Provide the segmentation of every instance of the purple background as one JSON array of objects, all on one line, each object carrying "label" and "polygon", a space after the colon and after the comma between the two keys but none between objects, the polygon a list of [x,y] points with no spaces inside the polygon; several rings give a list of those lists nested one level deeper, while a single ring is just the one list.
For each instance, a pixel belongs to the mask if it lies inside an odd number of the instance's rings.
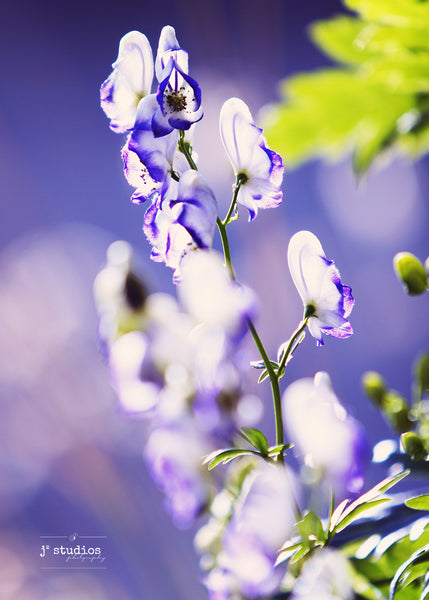
[{"label": "purple background", "polygon": [[[180,43],[190,54],[191,73],[202,87],[205,116],[196,133],[195,145],[200,157],[199,165],[215,191],[223,214],[229,201],[232,178],[217,135],[218,110],[225,99],[234,95],[243,98],[254,112],[277,97],[277,82],[288,74],[329,64],[307,39],[305,25],[343,10],[339,2],[286,2],[282,0],[232,0],[140,2],[69,2],[4,0],[0,22],[0,176],[2,196],[0,226],[1,272],[0,407],[0,596],[13,599],[202,599],[207,596],[199,581],[198,563],[192,548],[192,532],[177,532],[162,509],[162,496],[149,479],[141,455],[141,425],[121,415],[108,382],[108,374],[97,351],[96,318],[92,303],[92,280],[104,261],[105,248],[113,240],[123,238],[133,243],[152,290],[173,290],[170,271],[148,260],[149,248],[141,229],[144,208],[129,204],[130,189],[122,176],[120,153],[123,138],[112,133],[98,103],[98,90],[116,56],[120,36],[133,28],[145,32],[156,51],[160,29],[166,24],[174,25]],[[247,224],[245,213],[230,229],[233,260],[239,278],[254,288],[264,308],[257,325],[272,356],[294,329],[303,311],[286,269],[286,247],[292,233],[308,228],[318,235],[329,258],[335,258],[345,283],[351,285],[357,302],[351,320],[356,333],[349,341],[327,339],[324,349],[317,349],[311,338],[306,340],[290,367],[289,380],[329,370],[335,390],[349,410],[366,425],[371,443],[392,433],[361,392],[360,377],[367,368],[381,371],[391,386],[409,397],[411,368],[416,353],[428,344],[426,297],[407,298],[393,274],[391,259],[398,250],[410,250],[424,259],[427,253],[428,195],[427,158],[413,165],[396,158],[391,168],[374,173],[357,188],[347,161],[333,166],[314,162],[289,172],[286,158],[285,203],[277,210],[261,212],[254,224]],[[40,570],[40,535],[71,535],[105,535],[106,571]],[[267,405],[264,426],[272,434],[269,391],[267,385],[257,390]],[[368,486],[380,473],[369,473]]]}]

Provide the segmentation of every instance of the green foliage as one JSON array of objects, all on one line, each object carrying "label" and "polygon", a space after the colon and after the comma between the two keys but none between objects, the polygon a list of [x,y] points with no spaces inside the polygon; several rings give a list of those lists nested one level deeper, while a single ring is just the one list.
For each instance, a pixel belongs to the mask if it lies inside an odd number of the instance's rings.
[{"label": "green foliage", "polygon": [[364,173],[376,156],[393,147],[414,157],[424,154],[429,148],[429,3],[416,0],[342,0],[347,7],[357,12],[357,16],[342,15],[314,24],[310,30],[312,39],[320,49],[340,66],[292,76],[281,82],[282,101],[267,110],[265,130],[269,143],[285,156],[287,166],[293,166],[311,158],[320,157],[334,159],[352,151],[356,173]]},{"label": "green foliage", "polygon": [[362,543],[351,545],[344,550],[351,558],[354,574],[353,587],[360,596],[369,600],[387,598],[401,600],[425,600],[425,576],[429,567],[429,554],[428,550],[429,534],[429,524],[425,525],[417,539],[402,529],[380,538],[371,551],[365,558],[357,558]]}]

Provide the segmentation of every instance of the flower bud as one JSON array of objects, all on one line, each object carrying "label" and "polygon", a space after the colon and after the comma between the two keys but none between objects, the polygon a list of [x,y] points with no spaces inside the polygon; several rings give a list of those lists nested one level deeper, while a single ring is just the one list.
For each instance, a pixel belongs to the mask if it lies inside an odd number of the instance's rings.
[{"label": "flower bud", "polygon": [[414,460],[420,460],[426,457],[427,453],[424,442],[420,436],[414,432],[409,431],[401,435],[401,445],[404,451]]},{"label": "flower bud", "polygon": [[363,374],[362,381],[363,389],[367,395],[377,406],[381,407],[383,403],[383,399],[387,392],[387,389],[384,380],[381,375],[374,371],[369,371]]},{"label": "flower bud", "polygon": [[395,255],[393,262],[394,268],[398,277],[403,283],[409,295],[419,295],[425,292],[428,286],[428,278],[424,266],[418,258],[409,252],[400,252]]},{"label": "flower bud", "polygon": [[382,405],[382,409],[394,428],[400,432],[405,432],[410,430],[412,426],[409,416],[409,408],[407,403],[403,397],[396,391],[390,390],[385,394]]},{"label": "flower bud", "polygon": [[415,368],[415,375],[419,385],[423,391],[429,391],[429,353],[425,351],[418,359]]}]

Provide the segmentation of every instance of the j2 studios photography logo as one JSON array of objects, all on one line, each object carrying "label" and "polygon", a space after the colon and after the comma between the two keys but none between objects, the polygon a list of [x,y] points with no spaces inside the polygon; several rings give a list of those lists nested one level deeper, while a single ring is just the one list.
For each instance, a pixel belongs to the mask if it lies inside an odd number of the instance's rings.
[{"label": "j2 studios photography logo", "polygon": [[107,536],[98,536],[80,535],[76,532],[68,536],[40,536],[41,543],[39,555],[41,564],[39,568],[46,569],[106,569],[106,550]]}]

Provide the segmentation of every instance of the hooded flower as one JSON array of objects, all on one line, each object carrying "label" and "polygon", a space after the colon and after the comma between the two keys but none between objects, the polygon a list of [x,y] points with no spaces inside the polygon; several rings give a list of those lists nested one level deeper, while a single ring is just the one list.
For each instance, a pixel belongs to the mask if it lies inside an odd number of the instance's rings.
[{"label": "hooded flower", "polygon": [[249,210],[249,220],[253,220],[256,216],[259,209],[277,207],[282,202],[282,192],[280,188],[282,181],[284,168],[281,157],[267,147],[262,130],[255,125],[248,107],[241,99],[231,98],[223,104],[220,115],[220,133],[223,145],[234,170],[235,175],[241,182],[237,200]]},{"label": "hooded flower", "polygon": [[170,26],[165,26],[161,33],[155,66],[156,74],[159,84],[156,96],[159,108],[154,114],[152,121],[152,128],[156,138],[169,134],[173,129],[188,130],[192,124],[200,120],[204,114],[201,105],[201,91],[197,83],[188,73],[188,57],[187,52],[181,49],[175,35],[175,30]]},{"label": "hooded flower", "polygon": [[153,247],[151,258],[158,262],[164,262],[169,267],[175,270],[174,277],[176,281],[180,278],[180,264],[184,255],[192,249],[201,248],[209,248],[212,242],[217,214],[217,204],[213,193],[206,181],[198,171],[188,170],[180,178],[178,183],[169,178],[164,184],[161,194],[149,208],[145,215],[143,228],[146,235]]},{"label": "hooded flower", "polygon": [[323,249],[317,237],[309,231],[300,231],[291,238],[288,248],[288,264],[292,278],[304,304],[306,317],[309,317],[308,328],[311,334],[317,341],[317,345],[323,345],[322,333],[339,338],[345,338],[353,335],[353,330],[347,318],[352,310],[354,302],[350,287],[342,285],[339,273],[333,261],[326,259]]},{"label": "hooded flower", "polygon": [[100,87],[100,104],[110,121],[110,128],[117,133],[123,133],[133,128],[135,122],[137,107],[141,99],[150,93],[154,74],[154,64],[152,50],[148,40],[145,35],[137,31],[131,31],[121,38],[117,60],[112,65],[113,71]]},{"label": "hooded flower", "polygon": [[135,128],[128,137],[127,141],[122,150],[122,156],[124,163],[124,174],[129,184],[136,188],[131,198],[133,203],[138,204],[154,198],[160,191],[169,174],[173,168],[173,162],[176,162],[175,169],[180,172],[187,169],[186,157],[177,152],[178,132],[174,131],[160,138],[155,137],[152,128],[152,119],[154,114],[158,109],[158,104],[154,93],[145,97],[139,104],[136,117]]},{"label": "hooded flower", "polygon": [[319,477],[330,483],[340,494],[345,491],[355,493],[359,491],[363,484],[363,471],[367,458],[367,450],[366,439],[358,422],[348,415],[333,391],[329,375],[323,372],[318,372],[313,379],[305,378],[295,381],[286,389],[282,399],[284,419],[287,437],[293,444],[306,465]]}]

